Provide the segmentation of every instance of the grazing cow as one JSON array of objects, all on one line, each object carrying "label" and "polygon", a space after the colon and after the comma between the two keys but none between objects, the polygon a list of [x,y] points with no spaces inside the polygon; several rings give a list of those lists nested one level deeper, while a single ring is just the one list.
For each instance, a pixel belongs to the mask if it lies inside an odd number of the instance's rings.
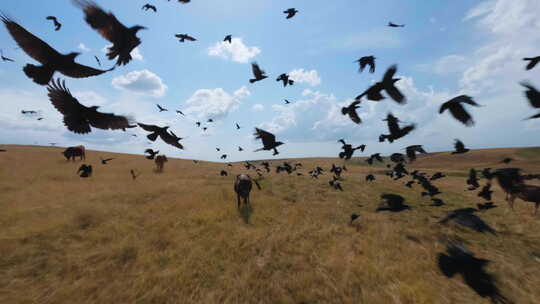
[{"label": "grazing cow", "polygon": [[158,155],[155,159],[156,168],[156,172],[160,173],[163,172],[164,164],[164,163],[168,161],[167,157],[164,155]]},{"label": "grazing cow", "polygon": [[80,160],[84,160],[85,158],[85,147],[82,145],[79,146],[69,147],[63,152],[61,152],[66,158],[69,161],[71,158],[73,162],[74,160],[75,162],[75,157],[80,157]]},{"label": "grazing cow", "polygon": [[513,207],[514,201],[516,197],[522,199],[523,201],[536,203],[535,204],[534,214],[535,216],[540,205],[540,187],[538,186],[522,184],[518,184],[514,189],[514,190],[509,193],[508,198],[508,203],[513,211]]},{"label": "grazing cow", "polygon": [[250,192],[252,188],[252,180],[250,176],[245,174],[241,174],[236,176],[236,179],[234,185],[234,190],[237,194],[237,198],[238,208],[240,208],[241,200],[242,197],[245,205],[250,205],[250,200],[249,198]]}]

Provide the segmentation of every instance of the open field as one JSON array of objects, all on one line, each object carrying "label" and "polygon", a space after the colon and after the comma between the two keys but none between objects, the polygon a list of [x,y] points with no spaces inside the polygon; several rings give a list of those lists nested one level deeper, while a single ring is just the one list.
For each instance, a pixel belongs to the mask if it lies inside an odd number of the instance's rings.
[{"label": "open field", "polygon": [[[75,173],[82,162],[67,162],[60,153],[64,149],[44,147],[5,146],[8,152],[0,153],[0,303],[412,303],[489,303],[465,285],[459,275],[449,279],[442,275],[436,264],[437,253],[445,251],[445,239],[462,239],[477,256],[491,261],[485,269],[494,276],[502,294],[515,303],[540,303],[540,215],[532,217],[533,204],[516,200],[516,212],[511,212],[498,185],[494,186],[494,201],[499,207],[480,213],[481,217],[497,231],[499,235],[483,234],[451,224],[444,226],[435,222],[449,210],[473,206],[482,201],[474,192],[464,191],[468,168],[505,167],[500,161],[507,156],[517,160],[507,166],[523,168],[527,173],[540,173],[540,148],[476,150],[464,155],[452,156],[448,153],[437,153],[421,156],[410,168],[448,173],[449,177],[433,182],[444,193],[440,196],[448,205],[432,208],[430,198],[421,198],[419,184],[410,189],[403,186],[407,178],[395,182],[382,174],[384,166],[367,167],[359,158],[347,163],[348,171],[344,173],[343,192],[338,192],[328,186],[331,176],[327,171],[317,181],[306,174],[317,165],[327,169],[334,163],[341,164],[339,159],[302,159],[304,176],[271,173],[261,182],[262,190],[254,189],[252,193],[253,214],[239,213],[232,187],[234,175],[246,171],[240,163],[228,168],[225,164],[169,159],[163,174],[153,174],[154,163],[141,156],[88,151],[86,163],[94,165],[94,176],[88,179],[79,178]],[[374,212],[383,192],[403,195],[412,209],[398,213]],[[347,225],[352,212],[360,214],[361,231]],[[378,173],[376,182],[366,183],[363,177],[369,172]],[[117,158],[105,166],[99,162],[99,156]],[[143,174],[132,182],[129,169],[136,169]],[[218,176],[221,169],[229,170],[229,177]]]}]

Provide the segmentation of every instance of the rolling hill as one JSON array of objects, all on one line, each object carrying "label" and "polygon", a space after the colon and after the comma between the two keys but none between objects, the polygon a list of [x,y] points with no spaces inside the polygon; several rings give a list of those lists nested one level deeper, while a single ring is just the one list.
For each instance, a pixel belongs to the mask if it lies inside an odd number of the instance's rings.
[{"label": "rolling hill", "polygon": [[[252,190],[252,212],[238,211],[233,186],[234,175],[246,171],[241,162],[229,167],[225,164],[176,159],[169,159],[162,174],[153,173],[154,163],[139,155],[87,151],[87,161],[67,162],[61,154],[62,148],[18,146],[3,146],[7,151],[0,155],[0,303],[490,303],[467,286],[459,275],[448,280],[437,267],[437,253],[444,252],[447,239],[461,240],[480,258],[491,260],[485,269],[494,276],[502,294],[515,303],[540,303],[540,216],[532,216],[533,204],[517,200],[514,213],[509,209],[498,185],[493,186],[495,207],[478,215],[497,231],[497,235],[483,234],[453,224],[441,225],[436,222],[449,210],[474,206],[483,200],[475,195],[479,191],[465,191],[465,181],[469,168],[519,167],[530,173],[540,173],[540,148],[522,148],[475,150],[463,155],[436,153],[421,156],[409,168],[433,173],[440,170],[449,177],[434,182],[441,190],[445,206],[433,207],[429,198],[420,196],[419,184],[407,189],[403,184],[408,178],[394,181],[383,174],[384,166],[368,166],[360,157],[348,161],[342,193],[328,186],[331,175],[327,172],[315,180],[306,173],[318,165],[328,170],[332,163],[342,164],[342,160],[329,158],[289,160],[303,163],[302,176],[271,173],[261,181],[262,190]],[[411,209],[397,213],[375,212],[382,192],[403,195]],[[89,179],[78,178],[76,171],[82,163],[93,164],[95,174]],[[352,213],[359,213],[359,231],[347,224]],[[371,183],[363,181],[367,173],[376,173],[377,180]],[[105,166],[100,163],[99,156],[117,158]],[[129,169],[137,169],[141,174],[136,180],[132,180]],[[499,162],[507,156],[514,160],[509,166]],[[222,178],[218,173],[224,168],[230,175]],[[284,161],[272,160],[272,167]]]}]

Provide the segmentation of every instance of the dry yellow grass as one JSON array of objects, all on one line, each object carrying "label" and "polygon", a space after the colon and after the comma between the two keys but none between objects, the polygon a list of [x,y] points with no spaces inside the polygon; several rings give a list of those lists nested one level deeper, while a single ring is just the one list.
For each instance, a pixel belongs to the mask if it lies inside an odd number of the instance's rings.
[{"label": "dry yellow grass", "polygon": [[[466,240],[470,249],[479,257],[492,260],[486,269],[496,276],[502,294],[516,303],[540,303],[540,219],[532,216],[533,204],[517,201],[515,213],[509,211],[498,186],[494,201],[500,206],[480,215],[499,232],[498,236],[480,234],[454,225],[440,226],[432,216],[442,216],[445,211],[461,207],[469,207],[480,201],[475,192],[465,192],[465,176],[469,167],[502,167],[496,163],[506,156],[516,158],[515,166],[540,173],[540,149],[502,149],[473,151],[465,155],[450,157],[447,152],[421,157],[413,167],[452,173],[450,177],[434,182],[444,193],[441,197],[449,205],[441,207],[429,207],[430,200],[420,197],[418,186],[411,190],[380,174],[374,183],[364,183],[364,174],[384,169],[367,167],[359,160],[350,161],[343,192],[336,192],[327,185],[330,175],[324,174],[318,181],[306,176],[271,175],[262,182],[263,191],[254,190],[252,194],[253,212],[247,225],[237,210],[232,186],[234,174],[244,172],[243,166],[235,164],[229,177],[219,177],[223,164],[170,159],[163,174],[153,174],[154,163],[139,156],[88,151],[87,162],[94,166],[94,177],[83,180],[74,174],[81,162],[65,162],[59,148],[7,146],[8,151],[0,156],[0,303],[449,303],[489,303],[465,285],[459,276],[447,280],[436,267],[436,255],[445,249],[444,240],[450,237]],[[399,213],[374,212],[382,192],[402,194],[413,209]],[[319,165],[328,168],[337,159],[302,159],[304,173]],[[359,233],[347,224],[352,212],[361,213]],[[98,156],[119,158],[104,166],[100,164]],[[134,167],[143,174],[133,182],[129,172]]]}]

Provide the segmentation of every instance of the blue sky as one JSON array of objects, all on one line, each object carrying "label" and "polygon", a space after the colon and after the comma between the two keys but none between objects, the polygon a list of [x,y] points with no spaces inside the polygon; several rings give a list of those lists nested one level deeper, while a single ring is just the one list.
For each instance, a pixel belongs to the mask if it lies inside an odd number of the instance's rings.
[{"label": "blue sky", "polygon": [[[395,152],[410,144],[423,144],[428,151],[451,150],[454,138],[459,138],[472,148],[538,145],[540,121],[521,121],[535,112],[525,100],[519,81],[528,80],[540,87],[540,78],[536,69],[525,73],[521,57],[539,55],[540,25],[534,13],[540,10],[540,2],[534,0],[438,1],[365,0],[305,1],[234,0],[195,0],[186,5],[162,0],[138,1],[101,1],[96,2],[106,10],[112,11],[121,22],[128,26],[139,24],[150,28],[137,34],[142,40],[135,61],[108,74],[86,79],[71,79],[58,74],[84,105],[101,105],[101,111],[131,115],[139,122],[171,126],[175,133],[184,138],[185,152],[158,142],[148,145],[141,129],[132,129],[127,132],[94,130],[91,135],[78,135],[68,132],[46,96],[46,89],[29,81],[21,70],[25,63],[36,63],[19,49],[4,27],[0,32],[0,44],[5,56],[15,59],[16,63],[1,63],[0,68],[0,144],[43,144],[55,141],[61,145],[85,144],[87,148],[140,154],[147,147],[158,149],[170,156],[218,161],[220,154],[214,148],[219,147],[233,160],[271,158],[271,152],[251,152],[261,145],[252,139],[253,127],[259,126],[274,132],[284,144],[280,157],[336,156],[341,146],[335,142],[341,137],[354,144],[368,144],[365,154]],[[109,67],[114,63],[105,59],[103,49],[108,43],[84,22],[82,12],[67,0],[33,1],[4,0],[0,8],[27,29],[63,53],[80,51],[78,62],[96,67],[94,55],[100,57],[103,65]],[[339,114],[339,108],[381,78],[387,66],[398,63],[399,85],[410,101],[403,107],[387,99],[379,103],[364,101],[359,112],[365,123],[358,126]],[[460,94],[469,94],[485,107],[470,110],[476,121],[475,127],[467,128],[447,116],[437,114],[440,103]],[[379,134],[387,131],[382,120],[390,110],[405,121],[416,122],[419,128],[409,136],[392,144],[376,142]],[[354,60],[365,55],[377,56],[376,74],[358,73]],[[256,60],[270,77],[253,85],[247,81],[252,76],[249,62]],[[274,80],[279,74],[293,72],[299,81],[292,87],[284,88]],[[195,127],[194,121],[210,118],[216,118],[206,133]],[[180,43],[173,35],[177,33],[187,33],[197,38],[196,42]],[[20,115],[21,109],[38,109],[45,120]],[[47,15],[55,15],[64,26],[56,33]],[[293,6],[301,12],[287,21],[282,11]],[[158,14],[140,9],[146,2],[158,7]],[[226,34],[233,34],[233,46],[220,43]],[[387,21],[406,24],[405,28],[386,28]],[[156,103],[170,109],[170,113],[157,113]],[[186,118],[173,113],[175,108],[190,114]],[[284,98],[293,101],[292,105],[283,105]],[[237,122],[243,127],[238,132],[233,125]],[[245,152],[237,152],[237,146],[245,147]]]}]

